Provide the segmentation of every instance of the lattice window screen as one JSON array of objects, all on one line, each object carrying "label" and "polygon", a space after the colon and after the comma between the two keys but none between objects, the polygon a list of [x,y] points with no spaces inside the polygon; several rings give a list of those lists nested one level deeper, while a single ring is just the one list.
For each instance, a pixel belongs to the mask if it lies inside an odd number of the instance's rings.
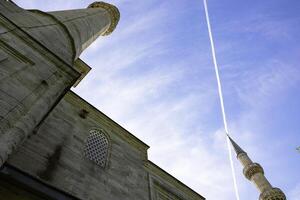
[{"label": "lattice window screen", "polygon": [[84,155],[88,158],[93,161],[98,165],[102,167],[105,167],[108,154],[109,144],[109,142],[107,138],[104,133],[99,130],[91,130],[89,135],[86,141],[86,145],[84,151]]}]

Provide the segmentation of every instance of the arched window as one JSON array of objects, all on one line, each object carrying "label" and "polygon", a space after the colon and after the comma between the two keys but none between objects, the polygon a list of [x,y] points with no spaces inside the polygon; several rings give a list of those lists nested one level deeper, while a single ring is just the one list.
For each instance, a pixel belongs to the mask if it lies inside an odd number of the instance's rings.
[{"label": "arched window", "polygon": [[84,155],[88,158],[93,161],[98,165],[102,167],[105,167],[107,159],[109,147],[109,141],[106,135],[100,130],[94,129],[95,130],[91,130],[89,135],[86,141],[86,143],[84,151]]}]

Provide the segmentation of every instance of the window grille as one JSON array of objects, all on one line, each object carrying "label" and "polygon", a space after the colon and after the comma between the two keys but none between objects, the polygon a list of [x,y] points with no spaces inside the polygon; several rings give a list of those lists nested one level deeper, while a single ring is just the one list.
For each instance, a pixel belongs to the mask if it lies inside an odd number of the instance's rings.
[{"label": "window grille", "polygon": [[105,167],[108,154],[109,144],[109,142],[106,136],[102,131],[98,130],[91,130],[89,135],[86,141],[84,152],[85,157],[93,161],[98,165],[102,167]]}]

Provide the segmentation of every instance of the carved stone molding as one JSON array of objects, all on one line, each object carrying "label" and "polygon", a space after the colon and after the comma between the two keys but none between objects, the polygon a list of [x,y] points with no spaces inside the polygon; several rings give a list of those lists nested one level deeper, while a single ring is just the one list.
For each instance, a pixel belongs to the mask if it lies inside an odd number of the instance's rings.
[{"label": "carved stone molding", "polygon": [[113,5],[103,2],[94,2],[87,7],[90,8],[101,8],[107,10],[110,15],[111,19],[111,23],[109,28],[108,29],[103,35],[108,35],[112,33],[116,27],[119,21],[120,17],[120,13],[117,7]]},{"label": "carved stone molding", "polygon": [[261,194],[259,198],[259,200],[286,200],[286,197],[284,193],[278,188],[273,188],[271,189],[266,191],[262,193]]},{"label": "carved stone molding", "polygon": [[244,174],[247,179],[251,180],[251,178],[254,174],[259,173],[260,173],[264,174],[263,168],[257,163],[253,163],[251,164],[246,166],[243,171]]}]

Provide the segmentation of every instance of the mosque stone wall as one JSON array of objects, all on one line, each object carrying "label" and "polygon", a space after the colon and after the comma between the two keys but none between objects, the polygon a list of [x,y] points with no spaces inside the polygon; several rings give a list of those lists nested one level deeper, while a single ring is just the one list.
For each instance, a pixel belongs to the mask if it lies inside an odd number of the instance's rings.
[{"label": "mosque stone wall", "polygon": [[[126,199],[130,200],[135,199],[143,200],[149,199],[148,182],[148,177],[145,169],[144,164],[147,159],[147,146],[100,112],[81,99],[73,93],[69,92],[53,111],[40,127],[38,131],[29,139],[24,144],[10,159],[8,163],[43,181],[44,182],[62,190],[80,199],[107,199],[114,200]],[[104,168],[85,157],[84,152],[86,142],[91,130],[102,130],[106,135],[109,141],[109,146],[107,162]]]},{"label": "mosque stone wall", "polygon": [[171,199],[172,200],[202,200],[206,199],[194,191],[165,171],[150,161],[148,161],[145,166],[148,173],[149,182],[150,194],[151,200],[167,200]]},{"label": "mosque stone wall", "polygon": [[[120,126],[112,120],[89,104],[72,92],[68,92],[61,102],[55,108],[33,136],[27,140],[9,160],[9,164],[52,186],[80,199],[88,199],[92,200],[103,199],[118,200],[122,199],[153,200],[162,200],[166,199],[177,200],[200,200],[205,199],[147,159],[147,152],[148,146]],[[99,130],[106,134],[109,141],[107,162],[104,167],[98,165],[85,155],[85,149],[91,130]]]},{"label": "mosque stone wall", "polygon": [[8,29],[9,33],[14,32],[23,32],[24,34],[23,39],[28,39],[29,36],[35,41],[39,43],[45,47],[51,52],[62,58],[66,63],[70,64],[75,60],[72,60],[72,42],[69,36],[67,31],[59,24],[57,20],[49,15],[40,11],[28,11],[21,8],[11,3],[4,0],[0,0],[0,10],[2,18],[8,20],[8,22],[5,26],[9,25],[9,27],[5,27]]},{"label": "mosque stone wall", "polygon": [[47,114],[58,100],[72,85],[76,80],[80,74],[33,38],[21,29],[12,21],[8,17],[8,13],[16,13],[21,12],[17,7],[6,1],[1,0],[0,3],[0,166],[4,163],[7,158],[20,143],[26,139],[38,124]]}]

